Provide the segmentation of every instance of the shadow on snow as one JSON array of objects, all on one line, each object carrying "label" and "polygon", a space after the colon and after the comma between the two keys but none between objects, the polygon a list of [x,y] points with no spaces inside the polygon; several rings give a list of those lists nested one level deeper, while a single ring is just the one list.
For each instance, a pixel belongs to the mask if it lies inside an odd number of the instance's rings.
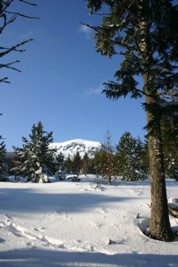
[{"label": "shadow on snow", "polygon": [[108,267],[115,267],[119,266],[128,267],[158,267],[156,266],[166,267],[170,266],[173,267],[177,267],[178,257],[177,255],[166,255],[144,254],[140,254],[134,253],[128,254],[124,254],[108,255],[103,253],[91,252],[76,252],[46,250],[31,248],[32,249],[16,250],[10,251],[0,252],[0,266],[7,267],[47,267],[51,267],[55,266],[62,267],[71,267],[78,266],[86,267],[84,266],[93,267],[97,266]]},{"label": "shadow on snow", "polygon": [[60,207],[64,208],[66,212],[72,212],[70,213],[79,212],[84,212],[97,206],[101,204],[108,203],[117,202],[132,201],[133,197],[114,197],[103,194],[98,194],[92,191],[87,192],[75,193],[60,193],[62,192],[56,193],[42,193],[35,190],[30,189],[18,188],[4,188],[0,190],[0,200],[1,204],[0,211],[7,212],[7,211],[24,212],[26,213],[31,212],[37,212],[41,213],[48,212],[53,212]]}]

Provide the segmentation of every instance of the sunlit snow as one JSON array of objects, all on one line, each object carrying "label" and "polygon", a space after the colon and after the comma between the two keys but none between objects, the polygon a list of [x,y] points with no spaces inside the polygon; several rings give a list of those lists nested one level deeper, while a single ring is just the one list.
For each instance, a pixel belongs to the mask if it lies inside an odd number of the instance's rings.
[{"label": "sunlit snow", "polygon": [[[0,266],[4,267],[59,266],[72,267],[76,266],[103,267],[114,267],[118,266],[129,267],[149,266],[154,267],[178,267],[178,240],[169,243],[153,240],[144,235],[142,232],[148,225],[150,213],[150,187],[149,180],[142,182],[136,182],[130,183],[113,181],[113,185],[109,186],[104,180],[97,185],[94,176],[80,176],[82,182],[72,182],[68,180],[62,181],[58,181],[47,184],[42,184],[6,182],[0,184]],[[177,202],[178,183],[170,180],[167,183],[167,191],[170,202]],[[173,231],[178,231],[178,219],[170,218]]]}]

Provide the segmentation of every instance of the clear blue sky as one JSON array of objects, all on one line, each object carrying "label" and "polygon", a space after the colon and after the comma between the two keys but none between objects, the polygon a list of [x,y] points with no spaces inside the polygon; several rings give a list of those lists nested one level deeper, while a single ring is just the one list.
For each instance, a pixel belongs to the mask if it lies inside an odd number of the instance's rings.
[{"label": "clear blue sky", "polygon": [[20,18],[14,23],[10,25],[1,37],[3,41],[1,45],[8,46],[29,38],[34,38],[34,41],[25,46],[26,52],[10,54],[5,61],[22,60],[17,66],[23,73],[2,70],[4,75],[9,77],[11,84],[0,84],[0,113],[4,113],[0,118],[1,133],[5,139],[7,149],[12,151],[12,145],[22,147],[22,136],[28,137],[31,131],[32,125],[41,121],[46,131],[53,131],[54,142],[60,142],[78,138],[104,142],[103,141],[108,128],[112,136],[113,143],[116,144],[122,134],[126,131],[130,131],[134,137],[140,136],[142,138],[145,133],[143,130],[146,122],[145,113],[139,101],[126,98],[114,102],[108,99],[100,92],[103,87],[102,83],[112,79],[121,59],[117,56],[111,60],[95,51],[95,47],[91,32],[81,25],[80,22],[84,22],[96,25],[99,19],[93,16],[89,16],[89,12],[85,7],[85,1],[81,0],[47,0],[43,1],[38,1],[38,7],[34,8],[26,6],[20,11],[33,15],[39,16],[40,20],[27,20]]}]

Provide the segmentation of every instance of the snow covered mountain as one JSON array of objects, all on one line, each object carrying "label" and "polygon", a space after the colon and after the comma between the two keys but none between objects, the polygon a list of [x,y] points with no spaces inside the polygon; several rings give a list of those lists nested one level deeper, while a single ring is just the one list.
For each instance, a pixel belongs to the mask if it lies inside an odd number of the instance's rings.
[{"label": "snow covered mountain", "polygon": [[49,146],[49,148],[53,149],[53,148],[57,149],[57,154],[62,153],[66,159],[69,155],[72,158],[78,151],[81,157],[83,157],[86,152],[91,159],[97,151],[98,152],[101,148],[102,144],[99,142],[86,140],[80,139],[75,139],[69,141],[58,143],[51,143]]}]

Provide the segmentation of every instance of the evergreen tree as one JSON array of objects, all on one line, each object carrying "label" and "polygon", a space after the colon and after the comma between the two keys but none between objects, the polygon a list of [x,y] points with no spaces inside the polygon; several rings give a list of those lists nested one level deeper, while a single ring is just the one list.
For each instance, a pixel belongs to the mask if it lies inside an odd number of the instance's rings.
[{"label": "evergreen tree", "polygon": [[112,178],[113,176],[117,175],[117,167],[116,169],[117,163],[117,159],[116,155],[112,154],[109,154],[105,152],[105,151],[101,149],[101,151],[97,152],[91,162],[93,167],[94,173],[97,176],[101,176],[107,179],[109,184],[111,184]]},{"label": "evergreen tree", "polygon": [[93,170],[94,168],[94,174],[96,174],[96,176],[104,176],[105,172],[104,164],[105,160],[105,153],[104,155],[103,151],[98,151],[100,152],[97,152],[92,160]]},{"label": "evergreen tree", "polygon": [[90,173],[90,159],[87,153],[85,153],[83,158],[82,161],[82,173],[84,173],[86,175]]},{"label": "evergreen tree", "polygon": [[55,158],[55,171],[53,172],[62,171],[62,173],[65,169],[65,164],[64,155],[60,152]]},{"label": "evergreen tree", "polygon": [[82,166],[82,160],[78,151],[74,156],[74,157],[72,161],[72,170],[73,174],[76,174],[78,176],[80,174]]},{"label": "evergreen tree", "polygon": [[12,161],[10,165],[10,169],[9,170],[10,174],[15,176],[15,180],[17,180],[24,175],[22,171],[22,165],[21,156],[23,153],[23,149],[21,148],[13,147],[14,151],[14,159],[13,157]]},{"label": "evergreen tree", "polygon": [[68,174],[72,174],[72,170],[74,169],[72,169],[73,165],[72,167],[72,161],[70,157],[69,155],[65,161],[65,167],[67,171]]},{"label": "evergreen tree", "polygon": [[119,175],[123,177],[122,179],[126,181],[132,181],[141,180],[146,178],[146,173],[145,175],[144,169],[142,165],[143,145],[140,139],[136,139],[131,136],[130,132],[125,132],[121,137],[119,142],[117,146],[116,146],[118,158],[118,165]]},{"label": "evergreen tree", "polygon": [[[167,241],[171,240],[173,236],[169,220],[166,189],[161,129],[161,122],[164,114],[172,116],[172,110],[177,110],[177,103],[164,106],[162,100],[167,96],[177,94],[178,74],[176,74],[178,57],[178,5],[173,3],[169,0],[137,0],[133,1],[125,0],[120,1],[116,0],[86,0],[89,9],[91,14],[98,13],[102,18],[101,26],[90,26],[95,32],[95,41],[97,51],[104,55],[111,57],[115,55],[120,55],[123,60],[120,65],[120,69],[115,73],[115,81],[111,81],[105,84],[105,88],[104,92],[108,98],[117,99],[129,95],[133,98],[137,98],[141,97],[145,99],[143,105],[146,111],[147,118],[148,140],[151,183],[151,201],[150,236],[155,239]],[[143,76],[143,83],[138,84],[137,76]]]},{"label": "evergreen tree", "polygon": [[167,96],[163,96],[161,105],[166,109],[170,109],[170,107],[174,107],[173,110],[172,108],[169,115],[166,111],[164,115],[163,113],[163,119],[161,123],[161,126],[163,141],[164,160],[165,164],[165,172],[167,177],[172,178],[178,180],[178,115],[177,117],[178,93],[177,95],[173,94],[171,94]]},{"label": "evergreen tree", "polygon": [[89,162],[88,163],[88,172],[89,174],[93,174],[97,175],[96,171],[95,160],[96,154],[99,152],[95,153],[94,157],[90,158]]},{"label": "evergreen tree", "polygon": [[174,179],[178,181],[178,134],[177,129],[175,132],[175,129],[168,124],[162,126],[163,138],[163,147],[164,153],[165,167],[166,177]]},{"label": "evergreen tree", "polygon": [[116,173],[116,159],[113,146],[112,145],[112,137],[109,130],[108,129],[105,136],[105,140],[103,145],[102,143],[102,147],[101,151],[103,160],[103,172],[104,176],[108,179],[109,184],[111,185],[111,182],[112,178]]},{"label": "evergreen tree", "polygon": [[2,136],[0,136],[0,177],[0,181],[6,181],[7,179],[7,165],[5,161],[6,151],[6,147],[4,141],[1,141],[2,140]]},{"label": "evergreen tree", "polygon": [[149,157],[148,144],[147,139],[142,143],[142,147],[141,160],[141,165],[143,170],[146,175],[150,177],[150,173],[149,162]]},{"label": "evergreen tree", "polygon": [[16,158],[14,162],[13,173],[18,176],[26,177],[28,181],[40,182],[41,178],[44,182],[43,176],[51,174],[54,169],[54,155],[55,149],[48,149],[49,143],[53,142],[52,132],[48,133],[43,130],[43,126],[40,121],[37,125],[33,124],[31,133],[29,136],[30,140],[24,137],[22,139],[24,143],[22,148],[13,147],[16,154]]}]

